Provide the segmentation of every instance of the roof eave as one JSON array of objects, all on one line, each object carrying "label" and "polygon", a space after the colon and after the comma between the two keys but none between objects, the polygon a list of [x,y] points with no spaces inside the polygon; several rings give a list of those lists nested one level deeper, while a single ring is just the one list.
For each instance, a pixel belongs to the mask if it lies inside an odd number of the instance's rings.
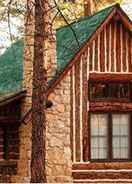
[{"label": "roof eave", "polygon": [[26,90],[20,90],[22,91],[15,92],[10,94],[5,97],[0,99],[0,107],[8,104],[14,101],[19,100],[25,97],[26,95]]}]

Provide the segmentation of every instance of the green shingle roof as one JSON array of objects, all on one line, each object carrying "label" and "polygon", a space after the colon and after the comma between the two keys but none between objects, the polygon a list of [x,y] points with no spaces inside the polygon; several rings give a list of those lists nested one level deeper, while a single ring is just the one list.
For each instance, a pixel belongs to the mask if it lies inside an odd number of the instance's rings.
[{"label": "green shingle roof", "polygon": [[[72,58],[74,57],[79,50],[96,30],[101,24],[108,16],[111,12],[113,8],[113,6],[112,6],[101,11],[92,16],[82,18],[75,22],[74,22],[69,26],[65,26],[61,28],[57,29],[56,33],[57,47],[57,69],[56,74],[51,82],[52,83],[59,75]],[[20,40],[10,46],[0,58],[0,93],[11,92],[16,91],[22,89],[23,67],[23,42],[24,41]]]},{"label": "green shingle roof", "polygon": [[20,40],[15,43],[12,44],[11,47],[8,48],[0,58],[0,94],[6,93],[9,92],[17,91],[21,89],[22,87],[23,68],[23,42]]},{"label": "green shingle roof", "polygon": [[113,8],[113,6],[111,6],[99,12],[92,16],[82,18],[78,20],[78,21],[71,24],[69,25],[71,26],[66,26],[57,30],[56,36],[57,42],[57,57],[58,71],[60,71],[65,68],[65,67],[69,61],[73,58],[80,49],[101,24],[108,16],[111,12]]}]

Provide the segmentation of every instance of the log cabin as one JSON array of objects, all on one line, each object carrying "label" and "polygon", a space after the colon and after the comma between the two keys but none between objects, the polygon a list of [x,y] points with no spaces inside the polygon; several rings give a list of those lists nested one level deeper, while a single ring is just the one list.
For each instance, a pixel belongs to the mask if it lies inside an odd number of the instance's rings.
[{"label": "log cabin", "polygon": [[[46,125],[46,165],[47,183],[64,183],[62,182],[89,183],[132,183],[132,25],[131,21],[118,4],[100,11],[91,16],[82,18],[77,21],[56,30],[55,39],[51,42],[56,46],[55,60],[53,49],[51,49],[51,62],[53,67],[52,76],[48,82],[47,95],[48,100],[52,102],[52,106],[47,106],[46,115],[47,122]],[[32,57],[31,39],[29,38],[24,40],[26,44],[30,40],[28,47],[23,49],[23,41],[19,41],[13,45],[0,57],[0,82],[1,80],[0,91],[1,95],[0,102],[0,180],[14,182],[30,182],[31,144],[31,120],[30,115],[26,118],[26,122],[20,121],[24,115],[31,107],[32,81]],[[11,51],[13,47],[16,51],[15,60]],[[31,49],[29,55],[29,46]],[[24,49],[24,59],[23,56],[23,51]]]}]

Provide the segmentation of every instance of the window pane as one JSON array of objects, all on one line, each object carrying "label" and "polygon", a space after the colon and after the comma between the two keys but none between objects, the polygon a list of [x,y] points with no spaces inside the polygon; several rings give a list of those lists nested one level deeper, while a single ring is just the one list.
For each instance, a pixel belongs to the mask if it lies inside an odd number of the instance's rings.
[{"label": "window pane", "polygon": [[107,157],[107,122],[108,118],[107,116],[109,115],[105,114],[91,114],[91,158],[94,159],[106,159]]},{"label": "window pane", "polygon": [[92,83],[90,86],[90,98],[93,99],[103,99],[107,97],[108,95],[108,89],[107,84],[101,82],[99,83]]},{"label": "window pane", "polygon": [[114,124],[113,131],[113,135],[128,135],[128,131],[129,127],[128,125],[130,116],[129,118],[129,114],[113,114],[113,126]]},{"label": "window pane", "polygon": [[130,117],[129,114],[114,114],[112,115],[113,123],[113,158],[118,159],[127,159],[129,156],[129,121]]},{"label": "window pane", "polygon": [[121,153],[121,158],[124,159],[128,158],[128,149],[126,148],[122,148]]},{"label": "window pane", "polygon": [[98,148],[94,149],[96,148],[92,148],[91,154],[91,158],[94,159],[98,159]]},{"label": "window pane", "polygon": [[107,114],[91,114],[91,134],[94,135],[107,135]]},{"label": "window pane", "polygon": [[127,159],[128,157],[128,149],[126,148],[115,148],[113,151],[114,159]]},{"label": "window pane", "polygon": [[107,158],[107,151],[104,147],[104,149],[99,149],[99,159],[102,159]]},{"label": "window pane", "polygon": [[122,147],[128,147],[128,142],[129,144],[128,140],[128,137],[124,137],[118,136],[120,137],[115,136],[117,137],[113,136],[113,144],[114,148],[118,148],[120,144]]},{"label": "window pane", "polygon": [[97,136],[99,137],[92,136],[91,143],[91,147],[94,148],[106,148],[107,146],[107,141],[106,137],[101,137]]}]

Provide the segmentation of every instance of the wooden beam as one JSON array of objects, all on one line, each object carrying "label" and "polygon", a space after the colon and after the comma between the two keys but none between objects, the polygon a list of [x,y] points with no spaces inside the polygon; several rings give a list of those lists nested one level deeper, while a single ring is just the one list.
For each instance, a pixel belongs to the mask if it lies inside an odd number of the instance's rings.
[{"label": "wooden beam", "polygon": [[26,90],[22,90],[24,91],[20,91],[16,93],[8,95],[0,99],[0,107],[10,103],[16,100],[18,100],[26,96]]},{"label": "wooden beam", "polygon": [[102,73],[90,73],[89,78],[89,80],[96,81],[102,81],[100,80],[107,81],[112,81],[115,82],[113,81],[124,82],[132,82],[132,74],[117,74],[119,73],[115,74],[109,73],[110,74]]},{"label": "wooden beam", "polygon": [[132,162],[102,162],[98,163],[90,162],[92,163],[87,163],[83,164],[85,163],[74,164],[72,165],[72,169],[73,171],[80,170],[96,170],[111,169],[116,169],[114,170],[118,169],[116,170],[121,169],[127,169],[129,170],[130,169],[131,171],[132,167]]},{"label": "wooden beam", "polygon": [[132,171],[118,171],[118,170],[115,172],[110,171],[108,172],[103,172],[99,171],[101,172],[96,172],[96,170],[91,172],[86,171],[82,172],[73,172],[73,174],[72,174],[74,179],[132,179]]},{"label": "wooden beam", "polygon": [[91,102],[90,105],[90,111],[94,112],[95,111],[105,111],[103,112],[110,111],[114,111],[123,112],[121,111],[126,112],[132,112],[132,103],[128,102],[130,103],[126,102]]}]

